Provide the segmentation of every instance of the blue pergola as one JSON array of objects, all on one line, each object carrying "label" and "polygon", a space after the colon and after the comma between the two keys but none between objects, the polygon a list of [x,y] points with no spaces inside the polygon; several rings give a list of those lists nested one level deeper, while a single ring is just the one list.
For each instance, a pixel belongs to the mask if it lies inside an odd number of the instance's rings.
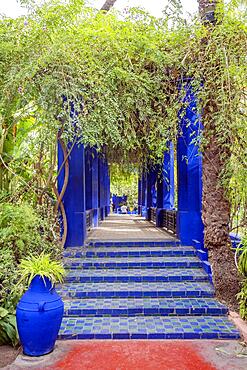
[{"label": "blue pergola", "polygon": [[[184,100],[186,108],[179,115],[179,131],[176,150],[170,141],[167,145],[167,149],[164,153],[163,164],[143,170],[138,181],[138,212],[148,220],[154,221],[157,227],[164,227],[175,235],[185,245],[191,245],[195,239],[203,244],[203,225],[201,217],[202,203],[202,158],[198,148],[201,132],[201,126],[200,117],[196,108],[196,99],[189,82]],[[99,221],[104,220],[110,213],[110,179],[108,162],[105,154],[100,152],[95,148],[86,147],[81,144],[75,144],[69,154],[69,175],[68,184],[62,201],[66,212],[68,229],[65,247],[83,246],[87,236],[87,230],[98,226]],[[174,197],[175,192],[174,175],[174,152],[176,152],[177,168],[177,207],[175,210]],[[63,168],[58,177],[58,191],[61,192],[63,186],[65,173]],[[64,161],[63,151],[58,144],[58,167],[60,168]]]}]

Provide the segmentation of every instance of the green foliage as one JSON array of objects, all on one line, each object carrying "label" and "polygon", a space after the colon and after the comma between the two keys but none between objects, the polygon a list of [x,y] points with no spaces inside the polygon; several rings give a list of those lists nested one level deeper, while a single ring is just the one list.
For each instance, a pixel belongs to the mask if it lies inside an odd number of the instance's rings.
[{"label": "green foliage", "polygon": [[238,247],[236,251],[236,254],[239,255],[238,262],[238,268],[241,274],[245,276],[247,279],[247,238],[245,237],[244,237],[241,242],[241,246]]},{"label": "green foliage", "polygon": [[46,254],[42,253],[41,255],[35,256],[30,256],[25,259],[22,259],[19,266],[20,274],[21,274],[20,283],[23,282],[29,286],[33,278],[38,275],[42,277],[42,278],[46,277],[50,280],[53,286],[57,282],[62,283],[65,275],[65,271],[61,263],[52,260],[50,254]]},{"label": "green foliage", "polygon": [[7,309],[12,310],[16,305],[23,291],[23,287],[21,286],[17,287],[16,284],[18,276],[17,263],[15,259],[14,254],[12,250],[8,248],[1,248],[0,251],[0,306],[3,305]]},{"label": "green foliage", "polygon": [[110,167],[111,189],[111,193],[120,196],[125,195],[129,198],[127,198],[128,205],[132,207],[138,203],[138,173],[136,169],[127,169],[117,164],[112,164]]},{"label": "green foliage", "polygon": [[241,291],[237,294],[237,297],[239,301],[239,304],[240,314],[243,319],[247,320],[247,279],[245,279],[242,283]]},{"label": "green foliage", "polygon": [[20,260],[32,254],[51,253],[52,258],[59,259],[61,256],[62,249],[58,239],[49,218],[49,213],[46,209],[43,215],[39,209],[35,211],[32,207],[25,203],[21,204],[0,203],[0,304],[7,308],[11,309],[15,306],[23,291],[23,285],[15,286],[19,276],[18,267]]},{"label": "green foliage", "polygon": [[[29,253],[35,252],[40,254],[42,251],[51,252],[55,255],[60,253],[59,246],[55,244],[53,240],[54,236],[53,230],[50,228],[50,224],[45,220],[47,219],[41,217],[39,213],[30,206],[24,203],[19,205],[15,204],[6,203],[4,204],[0,204],[0,249],[6,248],[12,251],[17,262]],[[49,217],[48,213],[45,217]]]},{"label": "green foliage", "polygon": [[246,320],[247,318],[247,238],[246,236],[242,239],[241,244],[242,245],[238,247],[236,251],[236,256],[239,255],[238,262],[238,268],[240,272],[244,277],[244,278],[241,284],[241,291],[237,294],[237,298],[239,302],[240,312],[241,317]]},{"label": "green foliage", "polygon": [[1,307],[0,308],[0,345],[7,344],[11,344],[15,347],[18,343],[18,339],[16,327],[16,322],[15,315],[9,312],[5,309]]}]

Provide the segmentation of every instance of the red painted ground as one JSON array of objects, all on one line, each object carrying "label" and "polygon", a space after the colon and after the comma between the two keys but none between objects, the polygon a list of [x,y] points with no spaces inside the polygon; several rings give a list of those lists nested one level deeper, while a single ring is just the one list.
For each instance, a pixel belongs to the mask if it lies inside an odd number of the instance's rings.
[{"label": "red painted ground", "polygon": [[217,368],[204,359],[196,343],[192,342],[172,341],[173,342],[161,341],[132,341],[104,342],[97,341],[93,342],[86,342],[69,346],[68,351],[61,360],[52,365],[41,370],[57,370],[61,369],[72,370],[217,370]]}]

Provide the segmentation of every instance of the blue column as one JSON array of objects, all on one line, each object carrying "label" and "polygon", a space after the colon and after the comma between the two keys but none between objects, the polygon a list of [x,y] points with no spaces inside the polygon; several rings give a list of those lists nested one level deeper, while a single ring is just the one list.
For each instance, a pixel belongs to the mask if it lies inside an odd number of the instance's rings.
[{"label": "blue column", "polygon": [[197,111],[196,97],[189,82],[188,81],[186,88],[186,98],[185,96],[186,109],[180,117],[180,126],[181,136],[178,137],[177,146],[178,187],[178,209],[177,232],[182,244],[186,245],[191,244],[193,239],[196,239],[203,244],[203,225],[201,217],[202,201],[202,158],[198,148],[198,141],[199,141],[202,128],[199,115]]},{"label": "blue column", "polygon": [[[84,146],[75,144],[69,156],[69,175],[68,184],[63,198],[63,202],[67,218],[68,229],[65,247],[71,247],[82,246],[86,238],[86,223],[85,181],[85,167]],[[59,143],[58,145],[58,168],[59,170],[64,160],[63,152]],[[64,181],[64,168],[58,176],[58,191],[61,192]]]},{"label": "blue column", "polygon": [[85,185],[86,205],[86,210],[91,210],[92,208],[92,155],[91,148],[87,147],[85,149]]},{"label": "blue column", "polygon": [[92,148],[92,199],[93,219],[93,227],[97,227],[98,226],[99,214],[98,206],[99,200],[99,184],[98,186],[99,181],[98,162],[98,153],[96,149],[97,148]]},{"label": "blue column", "polygon": [[164,154],[163,164],[160,169],[160,175],[157,180],[157,202],[156,207],[157,205],[156,218],[156,226],[162,226],[162,209],[166,209],[170,210],[174,208],[174,150],[173,145],[171,142],[167,144],[167,150]]},{"label": "blue column", "polygon": [[142,185],[141,202],[141,215],[142,217],[146,217],[146,211],[147,213],[146,206],[146,173],[144,172],[143,171],[141,179]]},{"label": "blue column", "polygon": [[138,215],[142,214],[141,213],[142,201],[142,180],[140,176],[138,179]]},{"label": "blue column", "polygon": [[92,214],[93,220],[93,227],[97,227],[98,225],[98,154],[96,148],[91,148],[87,147],[85,150],[85,170],[86,192],[86,209],[88,210],[92,210],[93,216]]},{"label": "blue column", "polygon": [[100,215],[100,219],[103,220],[105,219],[105,172],[104,159],[102,155],[99,155],[98,162],[99,180],[99,201]]},{"label": "blue column", "polygon": [[107,168],[106,185],[106,190],[107,188],[106,195],[106,216],[108,216],[109,215],[111,210],[110,209],[110,173],[108,161],[106,162],[107,164]]},{"label": "blue column", "polygon": [[107,158],[104,158],[103,165],[104,170],[103,174],[104,180],[104,209],[105,217],[107,217],[110,211],[110,184],[109,179],[110,181],[109,174],[109,170]]},{"label": "blue column", "polygon": [[156,181],[157,177],[157,174],[155,169],[150,169],[148,173],[147,171],[146,178],[145,200],[146,210],[146,219],[149,220],[151,219],[151,208],[153,205],[153,189],[155,186]]}]

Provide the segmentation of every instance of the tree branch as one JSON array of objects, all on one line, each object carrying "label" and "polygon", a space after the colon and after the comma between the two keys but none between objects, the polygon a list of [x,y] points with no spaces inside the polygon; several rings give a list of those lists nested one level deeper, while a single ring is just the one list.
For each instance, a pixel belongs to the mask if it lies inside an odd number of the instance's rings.
[{"label": "tree branch", "polygon": [[101,8],[101,10],[108,12],[114,5],[116,1],[117,0],[106,0],[104,4]]}]

